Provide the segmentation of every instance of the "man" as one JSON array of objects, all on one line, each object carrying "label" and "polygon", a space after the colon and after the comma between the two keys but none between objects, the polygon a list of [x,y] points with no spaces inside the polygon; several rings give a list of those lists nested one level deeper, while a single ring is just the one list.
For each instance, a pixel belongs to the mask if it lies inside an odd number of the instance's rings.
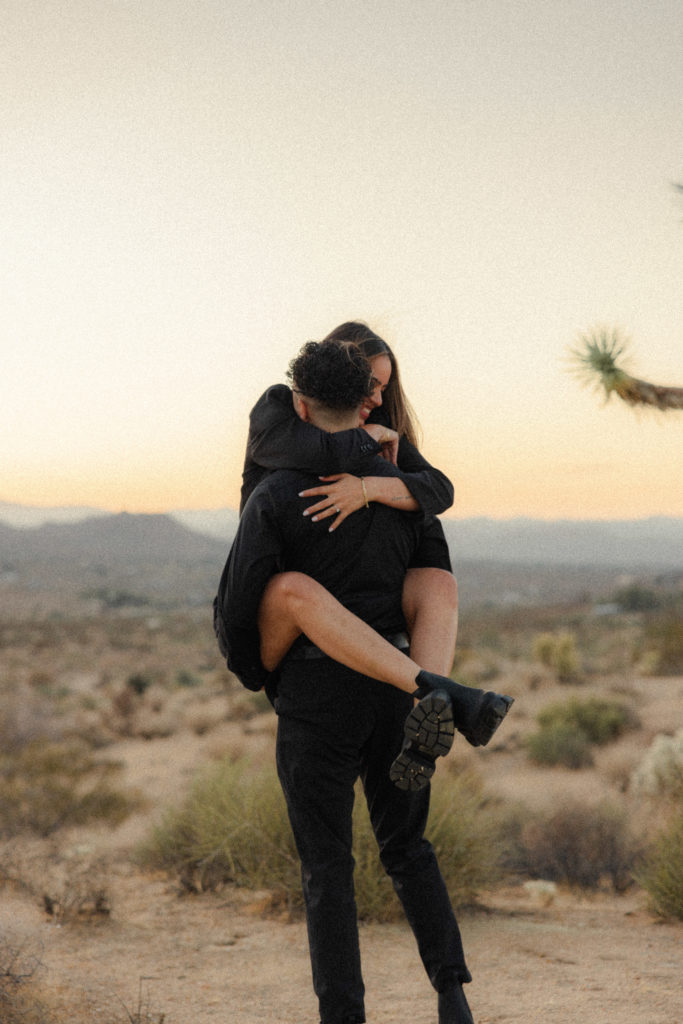
[{"label": "man", "polygon": [[[277,470],[258,485],[247,502],[222,578],[216,605],[216,624],[221,648],[232,668],[251,685],[264,681],[278,715],[277,766],[301,862],[314,987],[319,1001],[321,1024],[360,1024],[366,1020],[353,887],[352,814],[355,781],[361,778],[383,865],[389,874],[414,933],[425,969],[439,995],[439,1024],[473,1024],[461,984],[471,981],[456,921],[432,846],[424,839],[429,800],[429,787],[400,789],[389,779],[398,759],[416,754],[405,719],[414,726],[419,748],[430,745],[424,731],[434,727],[438,742],[448,750],[453,732],[449,695],[431,691],[413,711],[413,696],[327,658],[304,637],[296,642],[274,675],[266,674],[259,662],[258,607],[267,582],[276,572],[295,571],[315,578],[350,611],[383,636],[394,639],[405,631],[401,600],[403,578],[420,536],[421,515],[374,504],[348,517],[344,529],[330,533],[324,522],[314,523],[303,515],[307,502],[298,494],[311,485],[311,476],[294,470]],[[326,342],[308,344],[291,367],[297,412],[325,431],[345,430],[358,424],[358,409],[367,393],[369,374],[364,358],[347,346]],[[390,476],[396,470],[379,457],[371,472]],[[298,383],[308,381],[303,395]]]}]

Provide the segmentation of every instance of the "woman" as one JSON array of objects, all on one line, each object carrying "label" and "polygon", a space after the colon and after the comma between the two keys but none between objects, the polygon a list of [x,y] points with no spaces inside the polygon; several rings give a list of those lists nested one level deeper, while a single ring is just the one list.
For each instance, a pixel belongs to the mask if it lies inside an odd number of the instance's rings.
[{"label": "woman", "polygon": [[[303,633],[294,657],[315,657],[324,654],[357,672],[422,698],[406,722],[404,747],[394,761],[391,777],[399,788],[420,788],[434,771],[434,758],[449,751],[455,726],[474,747],[488,743],[512,703],[511,698],[462,686],[448,677],[452,663],[457,621],[457,592],[441,527],[436,520],[425,529],[414,564],[407,571],[402,603],[407,626],[411,634],[410,649],[406,635],[384,637],[347,609],[312,577],[300,572],[284,571],[271,577],[260,597],[257,617],[261,666],[271,674]],[[383,424],[366,423],[365,427],[330,433],[306,421],[306,382],[297,374],[298,358],[289,367],[294,389],[279,384],[267,390],[252,411],[244,473],[242,505],[257,482],[274,469],[291,467],[317,473],[329,467],[336,470],[323,486],[304,491],[298,496],[325,497],[303,512],[316,519],[336,517],[330,528],[336,528],[345,516],[374,500],[409,510],[433,510],[439,491],[447,494],[446,508],[452,499],[452,488],[444,476],[432,468],[407,439]],[[384,342],[362,325],[354,324],[338,327],[325,341],[352,348],[357,357],[361,346],[346,337],[352,331],[368,333],[367,371],[372,391],[359,411],[360,423],[381,408],[384,394],[388,394],[398,423],[406,410],[392,354]],[[383,444],[393,446],[400,471],[399,478],[366,477],[342,470],[367,467]],[[225,604],[225,570],[215,608]],[[316,392],[325,393],[325,378],[316,377]],[[229,641],[225,636],[221,650],[229,657]],[[220,614],[214,619],[221,646]]]},{"label": "woman", "polygon": [[[338,529],[346,517],[373,500],[407,511],[423,511],[427,518],[420,547],[406,576],[403,593],[403,608],[410,637],[411,658],[399,663],[386,641],[368,646],[368,634],[347,620],[343,644],[338,641],[339,604],[315,581],[300,574],[282,573],[272,579],[262,599],[259,619],[264,667],[274,670],[301,632],[334,659],[347,664],[355,651],[358,657],[351,668],[405,689],[414,677],[409,675],[415,665],[447,677],[453,665],[458,619],[457,583],[452,574],[448,548],[440,522],[434,517],[452,505],[453,489],[446,477],[427,463],[417,451],[414,415],[401,385],[398,364],[389,346],[365,324],[349,321],[332,330],[325,340],[353,341],[370,363],[375,387],[361,410],[361,429],[329,435],[300,420],[294,409],[290,390],[282,384],[269,389],[252,410],[244,469],[241,508],[260,479],[274,469],[295,467],[321,473],[325,485],[302,492],[319,500],[306,510],[315,520],[330,518],[330,530]],[[360,476],[360,468],[371,452],[382,451],[402,472],[400,479]]]}]

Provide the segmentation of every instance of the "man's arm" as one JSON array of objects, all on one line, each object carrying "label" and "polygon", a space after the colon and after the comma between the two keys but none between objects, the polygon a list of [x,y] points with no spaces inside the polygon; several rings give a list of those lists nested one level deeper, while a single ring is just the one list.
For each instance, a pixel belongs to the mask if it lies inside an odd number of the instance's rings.
[{"label": "man's arm", "polygon": [[262,664],[260,656],[260,637],[257,625],[258,610],[263,592],[270,578],[282,568],[281,561],[283,546],[280,530],[269,492],[262,486],[250,498],[242,514],[239,527],[223,570],[214,604],[214,625],[219,647],[230,669],[248,689],[260,690],[268,680],[269,674]]}]

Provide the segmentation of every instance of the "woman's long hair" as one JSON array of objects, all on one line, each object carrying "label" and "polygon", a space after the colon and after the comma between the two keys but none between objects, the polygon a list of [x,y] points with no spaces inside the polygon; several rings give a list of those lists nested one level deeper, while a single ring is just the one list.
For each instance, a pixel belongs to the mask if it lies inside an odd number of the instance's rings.
[{"label": "woman's long hair", "polygon": [[390,381],[384,393],[382,406],[392,429],[396,430],[400,437],[405,437],[413,446],[418,447],[418,425],[416,416],[402,388],[397,360],[388,344],[365,324],[359,321],[350,321],[340,325],[328,334],[324,340],[342,340],[354,342],[369,361],[379,355],[387,355],[390,360],[392,369]]}]

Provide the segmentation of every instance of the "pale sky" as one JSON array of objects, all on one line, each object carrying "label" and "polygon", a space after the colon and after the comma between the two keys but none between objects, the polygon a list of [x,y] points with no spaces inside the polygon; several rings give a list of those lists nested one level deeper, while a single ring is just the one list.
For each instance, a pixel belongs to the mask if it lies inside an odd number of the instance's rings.
[{"label": "pale sky", "polygon": [[618,326],[633,338],[634,373],[657,383],[683,385],[683,200],[671,186],[683,180],[683,6],[679,0],[336,0],[0,0],[1,89],[0,294],[1,299],[0,500],[41,505],[93,505],[132,512],[236,506],[249,409],[268,384],[283,381],[288,362],[304,341],[322,336],[344,319],[364,319],[393,346],[423,430],[423,451],[455,484],[454,516],[616,518],[683,514],[682,414],[641,415],[583,389],[567,370],[567,351],[580,333],[597,325]]}]

